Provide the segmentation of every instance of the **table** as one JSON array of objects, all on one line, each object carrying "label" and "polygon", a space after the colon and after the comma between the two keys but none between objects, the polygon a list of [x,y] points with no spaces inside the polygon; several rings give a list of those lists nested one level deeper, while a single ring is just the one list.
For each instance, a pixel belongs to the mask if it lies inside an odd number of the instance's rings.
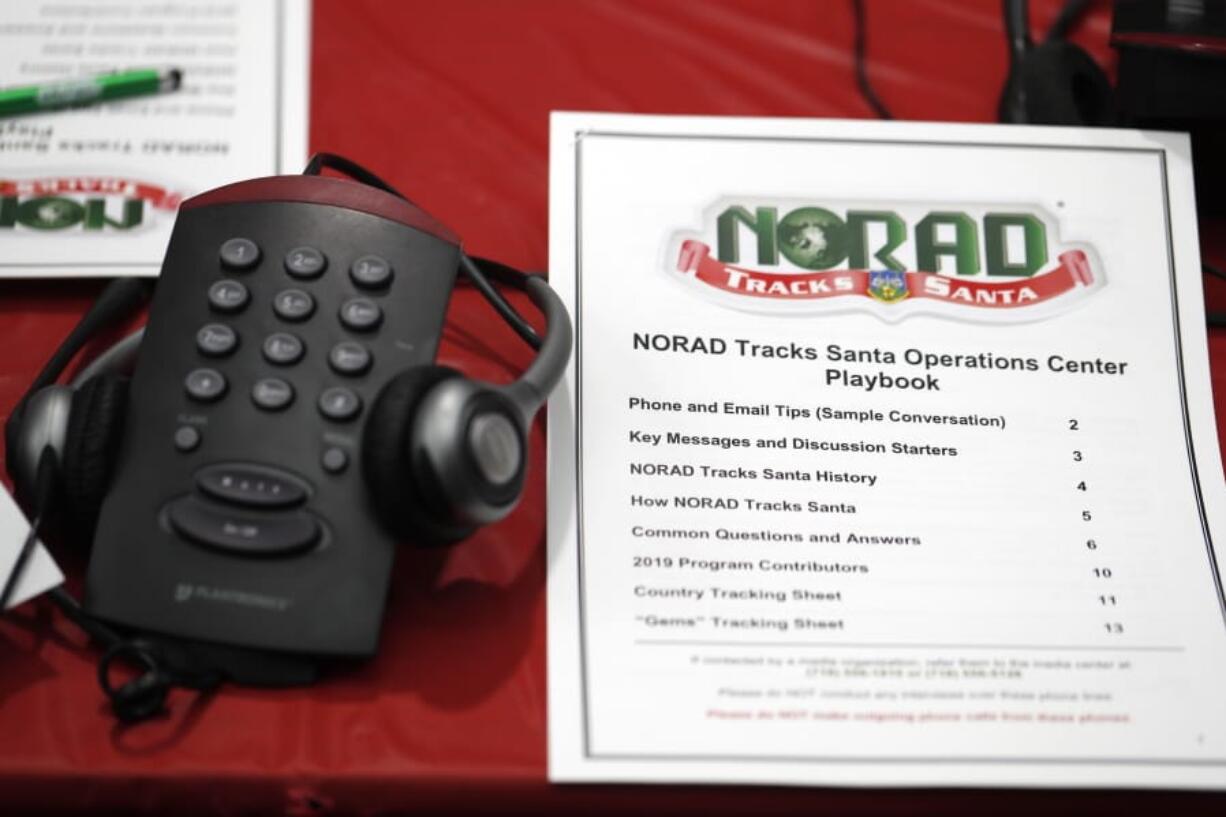
[{"label": "table", "polygon": [[[180,690],[171,697],[169,718],[133,727],[119,726],[106,712],[93,676],[96,654],[43,600],[0,620],[0,801],[5,812],[305,814],[411,812],[619,812],[633,809],[675,813],[971,813],[1219,811],[1226,801],[1213,795],[1113,792],[870,791],[772,788],[552,786],[546,782],[544,423],[538,418],[531,443],[530,477],[523,503],[509,518],[446,553],[405,552],[398,562],[379,656],[366,664],[334,668],[313,688],[285,690],[226,689],[205,699]],[[729,115],[870,117],[872,113],[855,88],[850,5],[838,0],[728,0],[690,4],[675,0],[469,0],[441,3],[318,0],[314,8],[310,147],[354,157],[378,172],[466,238],[468,251],[541,270],[547,262],[548,112],[556,109]],[[868,69],[879,94],[901,119],[992,121],[1006,62],[998,0],[868,0]],[[6,417],[46,358],[99,288],[90,282],[1,282],[0,287],[0,410]],[[480,378],[506,383],[530,359],[528,351],[471,290],[461,289],[454,300],[439,359]],[[1101,7],[1076,30],[1074,38],[1110,67],[1109,14]],[[1220,432],[1226,432],[1226,333],[1215,331],[1209,339]],[[1226,262],[1226,234],[1220,222],[1200,225],[1206,258]],[[86,556],[59,549],[72,586],[78,588]],[[1053,18],[1061,0],[1031,3],[1037,32]],[[1211,307],[1226,309],[1226,282],[1205,279]]]}]

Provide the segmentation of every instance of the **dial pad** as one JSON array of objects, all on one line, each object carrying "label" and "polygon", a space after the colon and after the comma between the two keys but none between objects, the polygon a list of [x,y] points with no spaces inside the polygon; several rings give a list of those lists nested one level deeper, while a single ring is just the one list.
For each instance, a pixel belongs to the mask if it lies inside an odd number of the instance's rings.
[{"label": "dial pad", "polygon": [[[330,259],[318,248],[302,244],[287,251],[282,258],[284,273],[301,284],[277,290],[271,297],[271,310],[280,320],[302,325],[305,334],[318,305],[309,287],[326,273]],[[344,337],[327,348],[327,368],[338,377],[353,378],[366,374],[373,366],[373,354],[368,344]],[[385,257],[367,252],[347,262],[348,285],[377,295],[391,285],[394,274],[392,265]],[[321,417],[343,423],[357,418],[363,410],[362,398],[353,388],[324,383],[312,398]],[[297,394],[292,383],[270,371],[250,381],[250,402],[263,412],[282,411],[294,403]],[[355,333],[370,333],[382,324],[385,311],[374,299],[355,294],[343,300],[336,315],[342,329]],[[307,344],[299,334],[283,331],[268,334],[259,346],[261,359],[267,364],[282,369],[300,364],[308,354]],[[228,323],[216,321],[203,324],[196,332],[196,349],[201,357],[219,359],[233,356],[239,345],[239,332]],[[253,298],[252,290],[240,280],[226,278],[212,282],[206,295],[212,311],[235,315],[248,307]],[[183,381],[188,398],[197,403],[211,403],[222,399],[230,387],[224,372],[206,366],[192,370]],[[220,267],[230,271],[248,271],[258,267],[262,259],[262,248],[249,238],[236,237],[226,240],[219,249]],[[328,473],[339,474],[347,468],[348,456],[342,448],[329,447],[319,463]],[[176,436],[176,447],[185,452],[197,449],[201,438],[187,439],[195,430],[184,426]]]}]

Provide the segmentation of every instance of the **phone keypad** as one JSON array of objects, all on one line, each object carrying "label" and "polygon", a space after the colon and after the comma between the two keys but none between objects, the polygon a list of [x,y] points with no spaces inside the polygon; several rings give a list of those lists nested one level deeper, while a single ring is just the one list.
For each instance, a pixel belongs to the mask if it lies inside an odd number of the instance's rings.
[{"label": "phone keypad", "polygon": [[[341,339],[327,348],[327,367],[335,375],[351,380],[371,371],[375,359],[369,347],[355,339]],[[313,397],[319,414],[323,419],[338,423],[351,422],[363,412],[363,398],[351,387],[327,384]],[[296,286],[277,290],[270,300],[271,311],[281,320],[308,329],[317,309],[317,300],[306,287]],[[379,328],[384,318],[383,309],[374,299],[354,293],[343,301],[336,314],[340,327],[350,332],[368,334]],[[293,404],[298,394],[289,378],[269,373],[252,381],[249,394],[253,407],[264,412],[282,411]],[[302,336],[291,332],[274,332],[266,336],[259,347],[263,361],[280,370],[300,365],[310,351]],[[375,254],[361,254],[347,266],[350,285],[376,295],[390,285],[394,272],[389,261]],[[199,356],[218,360],[233,356],[239,345],[239,331],[229,323],[209,322],[197,329],[194,342]],[[277,270],[259,270],[264,253],[254,240],[239,236],[222,242],[218,252],[222,270],[274,274]],[[281,274],[303,283],[320,278],[328,267],[328,257],[316,247],[302,245],[284,254]],[[211,403],[224,398],[230,386],[224,373],[215,367],[203,366],[188,373],[183,384],[188,397],[196,403]],[[211,283],[206,296],[212,311],[235,315],[245,310],[252,301],[252,290],[238,279],[222,278]],[[345,471],[349,457],[343,449],[329,446],[320,460],[326,472],[336,474]],[[187,425],[176,432],[175,447],[186,454],[199,448],[199,432]]]}]

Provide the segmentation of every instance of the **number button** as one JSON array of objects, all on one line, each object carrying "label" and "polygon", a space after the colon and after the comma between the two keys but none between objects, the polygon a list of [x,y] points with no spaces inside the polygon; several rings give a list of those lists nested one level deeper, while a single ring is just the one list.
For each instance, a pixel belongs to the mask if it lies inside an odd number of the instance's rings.
[{"label": "number button", "polygon": [[296,336],[288,333],[274,333],[266,338],[263,345],[263,353],[266,360],[271,363],[284,366],[293,364],[299,361],[303,356],[305,349],[303,342]]},{"label": "number button", "polygon": [[343,303],[340,309],[339,315],[342,325],[353,331],[370,331],[377,327],[382,321],[382,313],[378,305],[366,298],[354,298]]},{"label": "number button", "polygon": [[223,266],[236,270],[248,270],[258,264],[261,254],[259,247],[250,239],[238,237],[230,239],[223,243],[220,249],[220,260]]},{"label": "number button", "polygon": [[189,373],[185,380],[185,388],[189,397],[200,402],[211,402],[217,400],[225,393],[227,386],[224,376],[216,370],[209,368],[200,368]]},{"label": "number button", "polygon": [[266,378],[258,381],[252,386],[251,397],[252,401],[258,408],[268,411],[275,411],[283,409],[291,403],[294,397],[294,391],[291,385],[285,381],[277,378]]},{"label": "number button", "polygon": [[217,311],[228,313],[234,313],[242,310],[247,304],[250,298],[249,290],[241,283],[233,280],[219,280],[209,287],[208,298],[211,305]]},{"label": "number button", "polygon": [[327,260],[323,253],[312,247],[304,246],[291,249],[285,257],[284,262],[285,269],[291,276],[302,279],[310,279],[315,278],[322,274],[327,264]]},{"label": "number button", "polygon": [[238,340],[237,335],[233,329],[227,325],[218,323],[211,323],[199,328],[196,337],[196,344],[198,349],[202,354],[212,357],[222,357],[228,355],[236,348]]},{"label": "number button", "polygon": [[274,298],[273,307],[276,314],[284,320],[295,322],[305,320],[313,313],[315,306],[314,300],[307,292],[297,289],[290,289],[279,292]]},{"label": "number button", "polygon": [[329,353],[329,363],[332,369],[340,374],[353,376],[361,374],[368,370],[372,362],[372,355],[362,344],[352,341],[342,341],[334,346]]},{"label": "number button", "polygon": [[323,391],[318,400],[318,409],[323,416],[329,419],[337,421],[344,421],[352,419],[360,413],[362,405],[359,396],[349,389],[341,387],[333,387]]},{"label": "number button", "polygon": [[350,277],[357,286],[366,289],[380,289],[390,285],[393,273],[390,263],[385,259],[376,255],[365,255],[354,261],[350,268]]}]

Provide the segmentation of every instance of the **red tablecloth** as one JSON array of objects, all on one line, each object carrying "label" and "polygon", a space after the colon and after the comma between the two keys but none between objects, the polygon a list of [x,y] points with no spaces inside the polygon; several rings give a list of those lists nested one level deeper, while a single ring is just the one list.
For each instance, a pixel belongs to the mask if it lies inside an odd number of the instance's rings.
[{"label": "red tablecloth", "polygon": [[[387,812],[629,810],[692,812],[1025,813],[1036,810],[1139,814],[1156,808],[1207,811],[1225,804],[1215,796],[1150,793],[899,792],[761,788],[557,787],[546,783],[543,423],[537,422],[527,495],[516,513],[444,555],[406,554],[399,560],[379,657],[364,665],[336,669],[313,688],[278,691],[227,689],[205,700],[179,691],[165,720],[125,729],[108,715],[93,678],[96,655],[44,600],[0,621],[0,814],[40,811],[307,814]],[[778,116],[870,117],[852,76],[852,11],[842,0],[728,1],[465,0],[442,3],[320,0],[314,5],[310,147],[354,157],[379,172],[464,236],[470,251],[536,270],[547,262],[548,113],[563,110]],[[901,119],[992,121],[1006,64],[999,0],[868,0],[869,70],[879,94]],[[0,411],[7,415],[35,373],[96,292],[96,283],[0,283]],[[480,378],[507,381],[530,355],[472,291],[461,291],[454,302],[440,357]],[[1100,8],[1073,37],[1109,66],[1109,14]],[[1211,337],[1219,418],[1226,417],[1226,337]],[[1226,260],[1222,225],[1201,224],[1206,257]],[[1052,19],[1061,0],[1033,0],[1032,13],[1038,32]],[[1210,280],[1210,302],[1226,307],[1226,283]],[[60,552],[71,575],[79,578],[85,556]]]}]

